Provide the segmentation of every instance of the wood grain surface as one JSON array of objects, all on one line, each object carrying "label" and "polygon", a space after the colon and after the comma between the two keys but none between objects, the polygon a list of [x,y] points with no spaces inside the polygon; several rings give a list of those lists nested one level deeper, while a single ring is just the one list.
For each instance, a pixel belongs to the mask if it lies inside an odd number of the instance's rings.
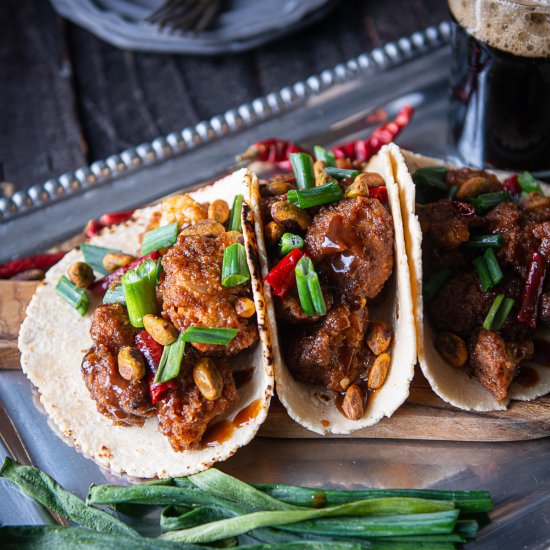
[{"label": "wood grain surface", "polygon": [[[425,378],[417,371],[407,402],[390,418],[386,418],[373,427],[358,431],[345,438],[408,439],[466,441],[505,441],[526,440],[544,437],[550,435],[550,397],[545,397],[529,402],[513,402],[508,410],[485,413],[459,410],[447,404],[432,392]],[[20,369],[17,336],[25,309],[38,283],[34,282],[0,281],[0,369]],[[290,418],[276,398],[271,407],[268,419],[261,428],[260,435],[267,437],[294,438],[319,438],[320,436],[305,429]]]}]

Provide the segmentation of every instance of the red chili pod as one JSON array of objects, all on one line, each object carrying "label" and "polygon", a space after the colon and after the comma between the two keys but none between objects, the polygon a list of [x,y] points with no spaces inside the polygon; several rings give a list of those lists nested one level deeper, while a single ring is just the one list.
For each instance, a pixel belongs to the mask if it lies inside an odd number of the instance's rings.
[{"label": "red chili pod", "polygon": [[305,255],[303,251],[299,249],[294,249],[281,260],[268,274],[265,278],[264,281],[271,286],[273,294],[279,297],[283,298],[292,287],[296,284],[295,267],[300,258]]},{"label": "red chili pod", "polygon": [[0,279],[8,279],[18,274],[31,269],[40,269],[46,271],[64,257],[65,253],[61,251],[60,253],[44,254],[22,257],[11,261],[0,266]]},{"label": "red chili pod", "polygon": [[369,197],[378,199],[382,204],[387,204],[388,202],[388,196],[387,189],[384,185],[379,187],[369,189]]},{"label": "red chili pod", "polygon": [[122,223],[130,219],[134,213],[135,209],[130,209],[132,210],[118,212],[106,213],[102,215],[99,219],[99,224],[104,226],[108,226]]},{"label": "red chili pod", "polygon": [[546,271],[547,263],[545,257],[537,251],[533,251],[531,257],[527,275],[523,288],[518,316],[518,321],[527,324],[532,328],[536,328],[536,323],[539,300],[542,292]]},{"label": "red chili pod", "polygon": [[506,179],[502,182],[505,189],[512,195],[520,195],[522,192],[518,179],[518,175],[513,175]]},{"label": "red chili pod", "polygon": [[84,230],[84,233],[87,238],[90,238],[95,235],[99,233],[104,226],[97,221],[98,220],[90,219],[87,223]]}]

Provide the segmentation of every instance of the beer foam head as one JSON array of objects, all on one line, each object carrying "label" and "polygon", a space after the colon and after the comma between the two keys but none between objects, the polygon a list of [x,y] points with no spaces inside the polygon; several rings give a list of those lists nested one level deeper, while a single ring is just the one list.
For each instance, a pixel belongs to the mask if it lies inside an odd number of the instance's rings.
[{"label": "beer foam head", "polygon": [[497,49],[516,55],[524,57],[550,57],[550,2],[543,0],[449,0],[449,7],[454,17],[471,35]]}]

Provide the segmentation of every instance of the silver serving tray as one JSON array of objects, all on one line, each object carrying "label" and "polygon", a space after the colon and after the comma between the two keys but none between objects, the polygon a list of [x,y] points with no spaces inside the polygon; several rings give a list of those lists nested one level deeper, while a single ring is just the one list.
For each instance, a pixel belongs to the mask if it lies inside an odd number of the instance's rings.
[{"label": "silver serving tray", "polygon": [[[234,155],[258,139],[274,136],[295,140],[306,145],[337,143],[368,134],[365,118],[382,107],[392,116],[405,102],[416,106],[415,120],[397,141],[403,146],[427,154],[444,157],[446,149],[447,72],[450,58],[448,49],[449,25],[445,23],[363,55],[328,71],[181,132],[170,135],[36,187],[2,204],[3,221],[0,225],[1,261],[57,242],[81,228],[87,218],[109,211],[137,206],[175,190],[217,177],[231,164]],[[258,438],[218,467],[246,481],[290,483],[317,486],[471,489],[489,488],[496,502],[491,525],[484,530],[474,547],[488,549],[518,548],[541,549],[550,547],[550,481],[549,477],[550,439],[503,443],[370,440],[291,440]],[[0,398],[16,424],[34,462],[70,490],[83,497],[91,483],[128,482],[105,471],[64,442],[48,422],[37,401],[31,385],[20,371],[0,371]],[[48,522],[48,516],[26,497],[0,479],[0,524],[36,524]],[[156,519],[147,515],[138,525],[143,534],[156,534]],[[6,454],[0,444],[0,456]]]}]

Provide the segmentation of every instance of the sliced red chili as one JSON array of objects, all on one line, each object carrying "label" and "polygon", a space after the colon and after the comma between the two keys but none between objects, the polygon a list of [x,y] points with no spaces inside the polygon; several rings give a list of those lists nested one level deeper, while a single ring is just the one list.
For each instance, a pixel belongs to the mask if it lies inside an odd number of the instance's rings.
[{"label": "sliced red chili", "polygon": [[95,235],[99,233],[104,226],[97,221],[98,220],[90,219],[87,223],[84,230],[84,233],[87,238],[90,238]]},{"label": "sliced red chili", "polygon": [[237,161],[253,160],[276,163],[288,161],[290,153],[299,152],[306,152],[300,146],[293,142],[276,138],[269,138],[258,142],[249,147],[246,151],[237,157]]},{"label": "sliced red chili", "polygon": [[515,195],[520,195],[522,192],[518,179],[518,175],[513,175],[506,179],[502,182],[504,187],[510,194]]},{"label": "sliced red chili", "polygon": [[11,261],[0,266],[0,279],[8,279],[22,272],[32,269],[37,269],[46,270],[58,262],[65,255],[64,251],[60,253],[44,254],[22,257]]},{"label": "sliced red chili", "polygon": [[379,187],[369,189],[369,197],[378,199],[382,204],[387,204],[388,200],[388,196],[387,189],[384,185]]},{"label": "sliced red chili", "polygon": [[536,323],[539,299],[541,294],[546,273],[547,263],[545,257],[538,252],[533,251],[531,257],[527,275],[524,285],[522,293],[518,317],[518,321],[527,324],[532,328],[536,328]]},{"label": "sliced red chili", "polygon": [[117,269],[104,277],[94,282],[89,288],[93,292],[99,296],[103,296],[109,287],[113,284],[119,281],[123,274],[129,270],[134,269],[140,265],[145,261],[150,259],[157,260],[160,256],[159,251],[154,251],[149,254],[135,260],[128,265]]},{"label": "sliced red chili", "polygon": [[283,298],[287,293],[296,283],[295,267],[300,258],[304,256],[304,252],[299,249],[294,249],[281,260],[268,274],[264,280],[272,287],[272,292],[277,296]]},{"label": "sliced red chili", "polygon": [[107,226],[123,223],[131,218],[135,210],[131,209],[132,210],[118,212],[108,213],[103,214],[98,220],[100,225]]}]

